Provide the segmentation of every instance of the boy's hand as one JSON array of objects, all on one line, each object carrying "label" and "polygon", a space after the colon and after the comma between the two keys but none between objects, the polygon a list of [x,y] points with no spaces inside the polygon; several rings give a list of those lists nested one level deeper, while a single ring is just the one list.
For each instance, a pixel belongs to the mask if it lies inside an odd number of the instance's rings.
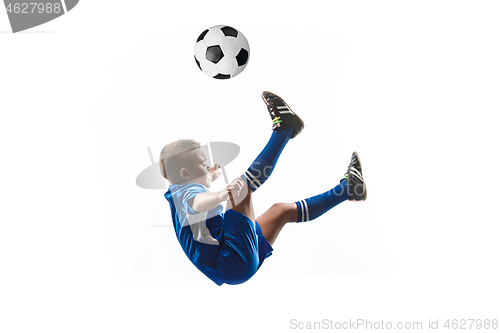
[{"label": "boy's hand", "polygon": [[244,183],[242,179],[241,178],[237,178],[228,185],[225,189],[220,192],[220,197],[221,201],[227,201],[230,197],[231,194],[234,197],[238,197],[244,185]]},{"label": "boy's hand", "polygon": [[216,164],[211,168],[210,173],[212,181],[215,181],[221,174],[220,165]]}]

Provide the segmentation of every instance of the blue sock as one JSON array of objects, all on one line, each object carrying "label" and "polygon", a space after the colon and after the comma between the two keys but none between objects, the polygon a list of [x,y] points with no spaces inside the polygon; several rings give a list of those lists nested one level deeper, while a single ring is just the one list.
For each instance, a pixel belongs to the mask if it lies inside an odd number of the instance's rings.
[{"label": "blue sock", "polygon": [[265,147],[248,169],[241,177],[254,192],[268,179],[272,172],[283,149],[292,136],[294,131],[292,127],[288,126],[284,126],[281,128],[274,130],[270,139]]},{"label": "blue sock", "polygon": [[347,180],[344,179],[334,188],[322,194],[303,200],[296,202],[295,203],[298,209],[298,218],[297,222],[306,222],[314,219],[320,216],[343,201],[348,200],[349,196],[349,186]]}]

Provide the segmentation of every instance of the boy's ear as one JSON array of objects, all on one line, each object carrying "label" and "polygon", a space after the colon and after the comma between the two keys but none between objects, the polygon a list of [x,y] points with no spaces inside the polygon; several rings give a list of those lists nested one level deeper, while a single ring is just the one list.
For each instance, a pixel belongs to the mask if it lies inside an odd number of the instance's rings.
[{"label": "boy's ear", "polygon": [[189,175],[187,169],[185,168],[181,168],[181,170],[179,172],[182,179],[189,179]]}]

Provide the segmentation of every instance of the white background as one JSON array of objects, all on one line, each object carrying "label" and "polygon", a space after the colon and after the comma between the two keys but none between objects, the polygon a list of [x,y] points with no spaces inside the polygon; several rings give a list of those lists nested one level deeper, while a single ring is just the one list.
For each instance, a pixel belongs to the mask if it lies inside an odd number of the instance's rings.
[{"label": "white background", "polygon": [[[421,321],[455,319],[500,319],[498,185],[498,124],[500,76],[500,5],[494,1],[359,1],[355,2],[227,1],[83,1],[65,16],[25,32],[12,35],[6,12],[0,11],[1,210],[0,253],[0,331],[9,332],[290,332],[290,320],[306,321],[364,319],[376,322]],[[360,154],[369,194],[365,203],[344,203],[313,222],[286,226],[274,245],[274,253],[251,280],[242,285],[218,287],[193,267],[176,242],[163,190],[145,190],[135,185],[136,176],[150,164],[147,146],[157,158],[163,145],[180,138],[234,142],[242,148],[239,157],[226,168],[232,180],[245,170],[268,141],[271,124],[259,93],[267,89],[281,95],[306,123],[304,132],[288,144],[271,178],[253,197],[257,215],[276,202],[297,201],[328,190],[342,177],[354,149]],[[250,62],[241,75],[229,80],[213,80],[199,71],[192,56],[195,40],[204,29],[217,24],[231,25],[244,33],[250,44]]]}]

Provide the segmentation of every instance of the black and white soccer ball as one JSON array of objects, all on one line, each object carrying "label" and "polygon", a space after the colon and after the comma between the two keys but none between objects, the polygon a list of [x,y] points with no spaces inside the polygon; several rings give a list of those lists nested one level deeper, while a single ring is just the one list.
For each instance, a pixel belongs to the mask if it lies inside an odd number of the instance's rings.
[{"label": "black and white soccer ball", "polygon": [[248,42],[244,35],[239,31],[229,26],[222,25],[218,25],[210,28],[201,33],[196,42],[194,52],[195,60],[199,68],[206,74],[217,79],[229,79],[241,73],[248,63],[250,50]]}]

